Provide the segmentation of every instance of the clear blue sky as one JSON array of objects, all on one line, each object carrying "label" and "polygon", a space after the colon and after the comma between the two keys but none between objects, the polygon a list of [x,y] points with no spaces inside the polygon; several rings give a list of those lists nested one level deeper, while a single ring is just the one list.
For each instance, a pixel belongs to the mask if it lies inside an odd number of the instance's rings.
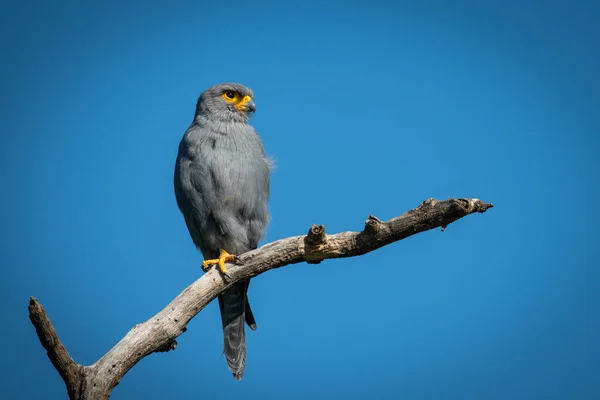
[{"label": "clear blue sky", "polygon": [[358,3],[233,1],[221,2],[9,2],[3,6],[0,28],[2,93],[0,286],[3,354],[0,364],[5,399],[64,399],[65,386],[47,358],[26,315],[29,296],[39,297],[76,362],[92,364],[134,325],[152,316],[200,275],[201,255],[195,250],[174,200],[172,174],[179,140],[192,119],[197,97],[205,88],[224,81],[240,82],[254,89],[258,110],[252,121],[278,166],[272,177],[271,222],[264,242],[305,233],[312,223],[324,224],[329,233],[361,229],[369,213],[388,220],[429,198],[478,197],[497,205],[486,214],[467,217],[446,229],[421,234],[359,258],[327,261],[317,266],[301,264],[269,272],[253,280],[250,293],[259,330],[248,334],[248,363],[243,382],[234,382],[222,356],[222,332],[216,304],[211,304],[190,323],[175,352],[150,356],[135,366],[114,391],[111,399],[363,399],[369,394],[378,399],[599,399],[600,348],[598,238],[600,87],[600,8],[592,2],[496,2],[495,7],[476,2],[368,2]]}]

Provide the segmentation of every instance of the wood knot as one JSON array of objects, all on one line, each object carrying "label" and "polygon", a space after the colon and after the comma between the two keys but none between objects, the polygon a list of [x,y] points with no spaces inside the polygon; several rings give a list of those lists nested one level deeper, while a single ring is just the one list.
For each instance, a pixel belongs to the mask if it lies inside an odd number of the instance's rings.
[{"label": "wood knot", "polygon": [[307,235],[305,239],[305,245],[309,246],[313,246],[324,243],[326,239],[325,227],[323,225],[319,225],[313,224],[309,230]]},{"label": "wood knot", "polygon": [[422,203],[420,207],[426,208],[430,208],[435,206],[439,201],[433,198],[429,198]]},{"label": "wood knot", "polygon": [[177,345],[177,341],[174,339],[168,339],[168,340],[159,346],[155,351],[156,352],[166,352],[171,351],[176,349]]},{"label": "wood knot", "polygon": [[374,215],[369,215],[368,219],[365,222],[365,226],[364,231],[370,233],[374,233],[379,231],[384,223]]},{"label": "wood knot", "polygon": [[323,225],[319,225],[313,224],[304,240],[305,259],[307,263],[312,264],[316,264],[320,263],[324,259],[318,255],[320,246],[326,243],[326,236],[325,229]]}]

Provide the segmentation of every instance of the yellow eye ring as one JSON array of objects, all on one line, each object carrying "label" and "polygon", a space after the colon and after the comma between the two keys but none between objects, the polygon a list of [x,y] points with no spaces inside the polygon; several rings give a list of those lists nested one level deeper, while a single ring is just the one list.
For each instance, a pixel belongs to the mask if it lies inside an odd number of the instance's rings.
[{"label": "yellow eye ring", "polygon": [[237,101],[239,97],[239,95],[238,93],[234,91],[228,90],[229,91],[225,91],[222,95],[222,98],[228,102],[230,102],[232,103]]}]

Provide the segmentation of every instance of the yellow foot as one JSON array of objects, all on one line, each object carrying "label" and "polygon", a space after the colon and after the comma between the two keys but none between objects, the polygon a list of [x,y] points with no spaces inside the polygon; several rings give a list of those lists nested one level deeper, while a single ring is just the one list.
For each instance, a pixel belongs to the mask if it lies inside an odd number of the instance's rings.
[{"label": "yellow foot", "polygon": [[234,255],[230,254],[221,248],[219,258],[217,259],[204,260],[202,263],[202,267],[205,272],[209,266],[216,264],[223,275],[229,278],[230,277],[225,267],[225,262],[237,262],[238,258]]}]

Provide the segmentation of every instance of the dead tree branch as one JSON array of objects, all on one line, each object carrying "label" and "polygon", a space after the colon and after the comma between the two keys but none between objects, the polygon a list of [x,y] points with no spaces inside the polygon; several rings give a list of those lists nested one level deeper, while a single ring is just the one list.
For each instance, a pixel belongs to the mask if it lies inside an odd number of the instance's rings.
[{"label": "dead tree branch", "polygon": [[175,350],[177,343],[175,339],[184,332],[189,321],[211,301],[238,281],[256,276],[271,269],[302,262],[318,263],[325,259],[359,256],[417,233],[439,227],[443,229],[452,222],[472,213],[483,213],[494,205],[475,199],[451,199],[443,201],[428,199],[418,207],[388,221],[384,222],[370,215],[362,232],[344,232],[327,236],[323,226],[313,225],[306,235],[282,239],[265,245],[255,250],[239,255],[240,263],[226,265],[232,279],[225,281],[214,267],[184,290],[161,311],[149,320],[135,326],[111,349],[95,363],[89,366],[83,366],[74,362],[61,342],[43,307],[34,297],[30,299],[29,314],[38,336],[52,363],[66,384],[69,398],[73,400],[107,400],[112,390],[135,364],[151,353]]}]

